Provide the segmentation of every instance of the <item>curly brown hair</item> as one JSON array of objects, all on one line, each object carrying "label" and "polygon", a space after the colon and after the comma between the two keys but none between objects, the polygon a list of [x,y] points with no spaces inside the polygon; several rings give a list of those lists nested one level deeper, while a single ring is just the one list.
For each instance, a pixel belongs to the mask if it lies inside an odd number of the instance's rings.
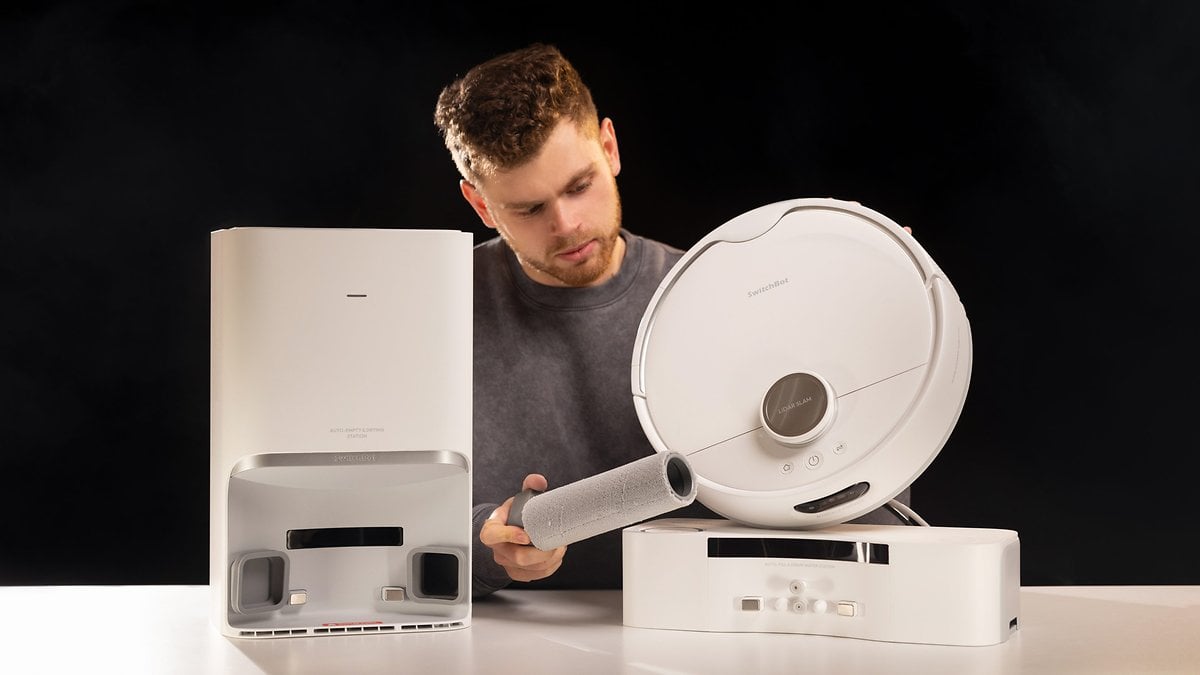
[{"label": "curly brown hair", "polygon": [[573,66],[554,45],[536,44],[497,56],[476,66],[441,91],[435,108],[434,121],[461,175],[468,181],[476,182],[498,171],[520,166],[534,157],[560,120],[570,119],[585,133],[593,137],[598,133],[598,115],[590,92]]}]

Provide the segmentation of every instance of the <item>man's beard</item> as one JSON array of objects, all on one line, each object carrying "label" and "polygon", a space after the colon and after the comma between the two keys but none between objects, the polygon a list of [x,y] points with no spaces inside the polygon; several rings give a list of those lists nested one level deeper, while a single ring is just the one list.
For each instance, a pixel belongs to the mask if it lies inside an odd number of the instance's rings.
[{"label": "man's beard", "polygon": [[[601,279],[609,270],[620,231],[622,211],[618,194],[609,228],[594,235],[581,237],[573,240],[565,239],[555,241],[542,257],[536,259],[525,257],[509,242],[510,247],[518,256],[522,263],[559,281],[568,287],[580,287],[589,285]],[[593,238],[596,240],[600,250],[584,264],[563,267],[553,265],[556,254],[579,247]]]}]

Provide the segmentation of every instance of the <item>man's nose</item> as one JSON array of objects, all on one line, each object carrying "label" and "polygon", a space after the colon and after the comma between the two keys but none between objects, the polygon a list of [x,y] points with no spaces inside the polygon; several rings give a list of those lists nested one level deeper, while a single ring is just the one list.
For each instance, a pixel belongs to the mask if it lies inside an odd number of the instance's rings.
[{"label": "man's nose", "polygon": [[565,200],[558,199],[553,202],[550,210],[550,214],[552,230],[554,234],[565,234],[575,231],[580,225],[580,221],[578,212],[578,208],[570,204]]}]

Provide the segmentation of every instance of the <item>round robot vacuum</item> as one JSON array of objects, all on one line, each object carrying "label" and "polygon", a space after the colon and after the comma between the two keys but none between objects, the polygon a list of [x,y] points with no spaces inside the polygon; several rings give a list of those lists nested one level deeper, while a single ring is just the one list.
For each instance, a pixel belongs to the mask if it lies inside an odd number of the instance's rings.
[{"label": "round robot vacuum", "polygon": [[972,342],[966,313],[950,281],[911,235],[892,220],[855,202],[818,198],[777,202],[749,211],[721,225],[690,248],[663,281],[642,317],[632,359],[632,389],[639,420],[656,451],[685,454],[697,483],[697,500],[723,517],[754,527],[809,529],[847,522],[888,503],[926,469],[946,443],[964,405],[971,372]]}]

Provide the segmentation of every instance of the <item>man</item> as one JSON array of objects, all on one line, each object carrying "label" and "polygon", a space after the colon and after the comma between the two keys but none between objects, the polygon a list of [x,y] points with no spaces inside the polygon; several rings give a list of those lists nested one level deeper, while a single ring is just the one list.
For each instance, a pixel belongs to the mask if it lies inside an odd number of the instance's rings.
[{"label": "man", "polygon": [[[473,594],[479,598],[518,580],[542,588],[618,588],[622,579],[620,533],[615,531],[573,544],[568,558],[565,547],[543,552],[531,546],[523,529],[505,524],[513,494],[524,488],[548,489],[547,475],[557,485],[570,484],[654,453],[634,410],[630,384],[630,365],[639,322],[659,283],[684,252],[624,230],[616,179],[622,167],[613,120],[599,117],[590,93],[573,67],[554,46],[535,44],[483,62],[441,91],[433,118],[461,174],[460,191],[482,222],[499,234],[474,250],[474,526],[479,535],[473,555]],[[717,517],[698,502],[669,516]]]}]

